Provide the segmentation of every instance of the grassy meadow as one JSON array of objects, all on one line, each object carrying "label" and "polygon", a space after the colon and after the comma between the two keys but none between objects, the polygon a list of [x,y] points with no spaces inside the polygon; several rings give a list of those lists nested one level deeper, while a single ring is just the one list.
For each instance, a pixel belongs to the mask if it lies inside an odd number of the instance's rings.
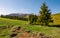
[{"label": "grassy meadow", "polygon": [[[21,26],[22,28],[26,28],[26,30],[29,30],[33,32],[41,32],[47,35],[51,35],[56,37],[54,38],[60,38],[60,28],[56,27],[50,27],[46,26],[34,25],[29,25],[29,22],[28,21],[16,20],[4,18],[0,18],[0,27],[4,26],[9,26],[9,28],[5,28],[4,30],[4,28],[2,29],[0,28],[0,38],[9,38],[9,36],[12,32],[11,33],[12,26]],[[55,15],[51,16],[53,17],[54,23],[52,24],[57,24],[55,25],[60,24],[60,17],[59,19],[60,14]]]}]

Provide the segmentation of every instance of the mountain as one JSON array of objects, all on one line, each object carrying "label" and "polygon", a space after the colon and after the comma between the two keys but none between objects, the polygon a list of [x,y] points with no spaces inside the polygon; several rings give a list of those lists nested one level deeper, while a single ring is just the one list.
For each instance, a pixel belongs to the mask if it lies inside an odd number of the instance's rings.
[{"label": "mountain", "polygon": [[23,17],[27,17],[32,14],[28,14],[16,13],[12,13],[8,15],[11,16],[16,16]]},{"label": "mountain", "polygon": [[21,16],[23,14],[19,13],[12,13],[8,15],[12,16]]}]

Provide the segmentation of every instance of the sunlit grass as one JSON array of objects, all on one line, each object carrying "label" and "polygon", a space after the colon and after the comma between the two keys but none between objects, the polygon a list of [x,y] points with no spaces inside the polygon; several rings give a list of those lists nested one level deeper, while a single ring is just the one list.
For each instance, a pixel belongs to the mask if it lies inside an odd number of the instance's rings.
[{"label": "sunlit grass", "polygon": [[[58,35],[59,38],[60,32],[60,28],[54,27],[43,26],[37,25],[31,25],[27,24],[30,23],[28,21],[16,20],[8,19],[4,18],[0,18],[0,26],[11,26],[12,25],[17,26],[21,26],[22,28],[26,28],[26,30],[29,30],[33,32],[41,32],[46,34],[47,35],[54,35],[52,36]],[[0,29],[0,34],[5,34],[5,36],[0,36],[0,38],[9,38],[9,35],[7,35],[11,33],[10,30],[11,32],[11,28],[6,28],[8,29]],[[52,24],[59,24],[60,22],[58,21],[60,21],[58,17],[52,16],[54,17],[53,20],[54,18],[54,23]],[[56,18],[56,19],[55,20],[55,18]]]}]

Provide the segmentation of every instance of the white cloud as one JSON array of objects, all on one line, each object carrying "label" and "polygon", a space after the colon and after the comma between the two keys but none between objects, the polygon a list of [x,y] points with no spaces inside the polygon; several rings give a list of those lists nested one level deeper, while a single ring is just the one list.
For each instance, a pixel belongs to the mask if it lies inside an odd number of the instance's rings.
[{"label": "white cloud", "polygon": [[26,9],[22,8],[24,9],[19,9],[9,8],[1,7],[0,5],[0,15],[3,14],[4,15],[12,13],[32,13],[31,10],[32,9]]}]

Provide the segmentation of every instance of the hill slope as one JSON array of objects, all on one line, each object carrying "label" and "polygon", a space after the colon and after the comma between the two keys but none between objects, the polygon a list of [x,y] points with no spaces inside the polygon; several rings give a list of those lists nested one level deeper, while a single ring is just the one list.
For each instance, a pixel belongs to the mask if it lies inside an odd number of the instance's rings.
[{"label": "hill slope", "polygon": [[28,24],[27,21],[15,20],[12,19],[0,18],[0,24],[1,26],[6,25],[23,25]]},{"label": "hill slope", "polygon": [[60,25],[60,13],[52,15],[52,17],[54,21],[53,25],[54,24],[56,24]]}]

